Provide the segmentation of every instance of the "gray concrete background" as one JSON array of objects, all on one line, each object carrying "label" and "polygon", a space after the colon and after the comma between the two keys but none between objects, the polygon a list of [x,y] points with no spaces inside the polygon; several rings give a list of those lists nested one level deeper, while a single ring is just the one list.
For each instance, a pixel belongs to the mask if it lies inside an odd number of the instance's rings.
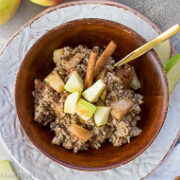
[{"label": "gray concrete background", "polygon": [[[160,29],[164,30],[173,25],[177,23],[180,23],[180,0],[114,0],[121,3],[122,3],[131,7],[135,9],[143,14],[154,22]],[[4,44],[13,33],[21,26],[27,21],[31,18],[36,15],[40,12],[46,8],[42,7],[29,2],[29,0],[22,0],[20,7],[14,17],[8,22],[0,27],[0,49],[2,48]],[[27,175],[23,171],[22,169],[18,167],[4,149],[0,143],[0,160],[2,160],[6,159],[11,160],[18,175],[20,175],[21,179],[24,180],[30,180],[31,178]],[[178,54],[179,52],[180,54],[180,34],[179,34],[170,39]]]}]

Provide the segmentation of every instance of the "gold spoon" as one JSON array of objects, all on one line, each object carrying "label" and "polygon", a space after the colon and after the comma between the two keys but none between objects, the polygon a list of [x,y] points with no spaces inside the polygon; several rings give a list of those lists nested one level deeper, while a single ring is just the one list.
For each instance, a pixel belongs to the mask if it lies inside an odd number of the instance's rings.
[{"label": "gold spoon", "polygon": [[126,56],[121,60],[114,65],[116,66],[120,66],[131,61],[132,61],[140,56],[144,54],[148,51],[150,50],[161,43],[162,42],[168,39],[179,32],[180,32],[180,24],[177,24],[173,26],[165,31],[155,38],[150,41],[146,43],[140,47],[136,49]]}]

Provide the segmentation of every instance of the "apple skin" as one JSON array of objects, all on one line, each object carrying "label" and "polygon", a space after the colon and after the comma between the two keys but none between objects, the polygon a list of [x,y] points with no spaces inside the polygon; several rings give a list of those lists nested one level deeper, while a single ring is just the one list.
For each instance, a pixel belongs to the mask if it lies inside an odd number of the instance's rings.
[{"label": "apple skin", "polygon": [[76,105],[75,111],[78,116],[83,120],[86,121],[90,119],[91,119],[97,108],[96,107],[96,106],[81,98],[80,98]]},{"label": "apple skin", "polygon": [[165,65],[165,69],[167,76],[168,84],[169,88],[169,92],[171,93],[174,87],[180,78],[180,54],[178,54],[176,55],[168,60],[168,61]]},{"label": "apple skin", "polygon": [[21,0],[0,0],[0,25],[4,24],[5,23],[9,20],[10,20],[13,15],[14,15],[18,8],[20,4]]},{"label": "apple skin", "polygon": [[44,6],[54,6],[62,2],[64,0],[29,0],[32,2],[39,5]]}]

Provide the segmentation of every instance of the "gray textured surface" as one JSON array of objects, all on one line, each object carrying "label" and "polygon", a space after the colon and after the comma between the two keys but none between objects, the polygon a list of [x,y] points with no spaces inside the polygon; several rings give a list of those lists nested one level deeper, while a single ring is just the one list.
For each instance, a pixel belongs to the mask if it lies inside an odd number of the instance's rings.
[{"label": "gray textured surface", "polygon": [[[164,30],[172,25],[176,23],[180,23],[180,0],[118,0],[118,1],[131,7],[132,7],[151,19],[155,24],[163,30]],[[2,26],[0,26],[0,48],[2,47],[1,46],[9,37],[15,31],[29,19],[45,8],[40,6],[34,5],[27,0],[22,0],[22,3],[18,11],[12,20],[11,20],[6,24]],[[178,53],[179,52],[180,54],[180,35],[176,35],[176,36],[172,38],[172,42]],[[11,159],[6,153],[3,149],[4,148],[0,147],[0,161],[3,157],[3,159]],[[23,178],[21,178],[26,180],[31,179],[27,176],[26,176],[16,165],[17,171]]]}]

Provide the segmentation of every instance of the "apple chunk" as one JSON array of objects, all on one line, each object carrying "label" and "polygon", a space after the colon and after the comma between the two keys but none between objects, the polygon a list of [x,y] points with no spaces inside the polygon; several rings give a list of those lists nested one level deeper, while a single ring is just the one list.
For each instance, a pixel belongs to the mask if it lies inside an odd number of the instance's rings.
[{"label": "apple chunk", "polygon": [[97,102],[99,97],[105,88],[105,84],[103,80],[101,79],[99,79],[99,80],[95,82],[92,86],[85,90],[82,94],[84,98],[90,102]]},{"label": "apple chunk", "polygon": [[133,102],[127,98],[123,99],[121,99],[117,102],[113,103],[111,106],[112,110],[111,108],[111,113],[112,117],[117,119],[120,120],[121,120],[126,113],[132,108]]},{"label": "apple chunk", "polygon": [[64,49],[62,48],[63,49],[58,49],[54,50],[53,55],[53,60],[56,65],[60,60],[61,56],[65,55],[64,54]]},{"label": "apple chunk", "polygon": [[93,132],[89,131],[81,126],[80,126],[76,124],[72,124],[68,127],[68,131],[75,136],[82,142],[84,143],[90,139],[93,135]]},{"label": "apple chunk", "polygon": [[110,107],[102,106],[98,106],[94,116],[94,120],[97,126],[101,126],[107,124],[108,119],[110,110]]},{"label": "apple chunk", "polygon": [[14,180],[18,180],[17,176],[15,174],[12,169],[10,164],[9,161],[5,160],[3,161],[1,161],[0,164],[0,179],[3,180],[10,180],[10,179]]},{"label": "apple chunk", "polygon": [[67,113],[71,114],[75,114],[75,109],[77,102],[80,97],[80,92],[75,92],[71,94],[67,97],[67,98],[64,105],[64,112]]},{"label": "apple chunk", "polygon": [[82,119],[86,121],[90,119],[91,119],[91,118],[95,112],[96,110],[96,106],[88,102],[81,98],[80,98],[76,105],[75,111],[80,117]]},{"label": "apple chunk", "polygon": [[83,91],[84,87],[83,81],[81,77],[80,76],[77,71],[73,71],[70,76],[64,87],[65,90],[72,93],[73,92],[78,91],[82,92],[80,91]]},{"label": "apple chunk", "polygon": [[45,83],[46,81],[49,85],[51,87],[59,93],[62,91],[63,91],[64,87],[64,82],[63,81],[57,72],[58,71],[54,71],[48,75],[44,80],[45,80]]}]

